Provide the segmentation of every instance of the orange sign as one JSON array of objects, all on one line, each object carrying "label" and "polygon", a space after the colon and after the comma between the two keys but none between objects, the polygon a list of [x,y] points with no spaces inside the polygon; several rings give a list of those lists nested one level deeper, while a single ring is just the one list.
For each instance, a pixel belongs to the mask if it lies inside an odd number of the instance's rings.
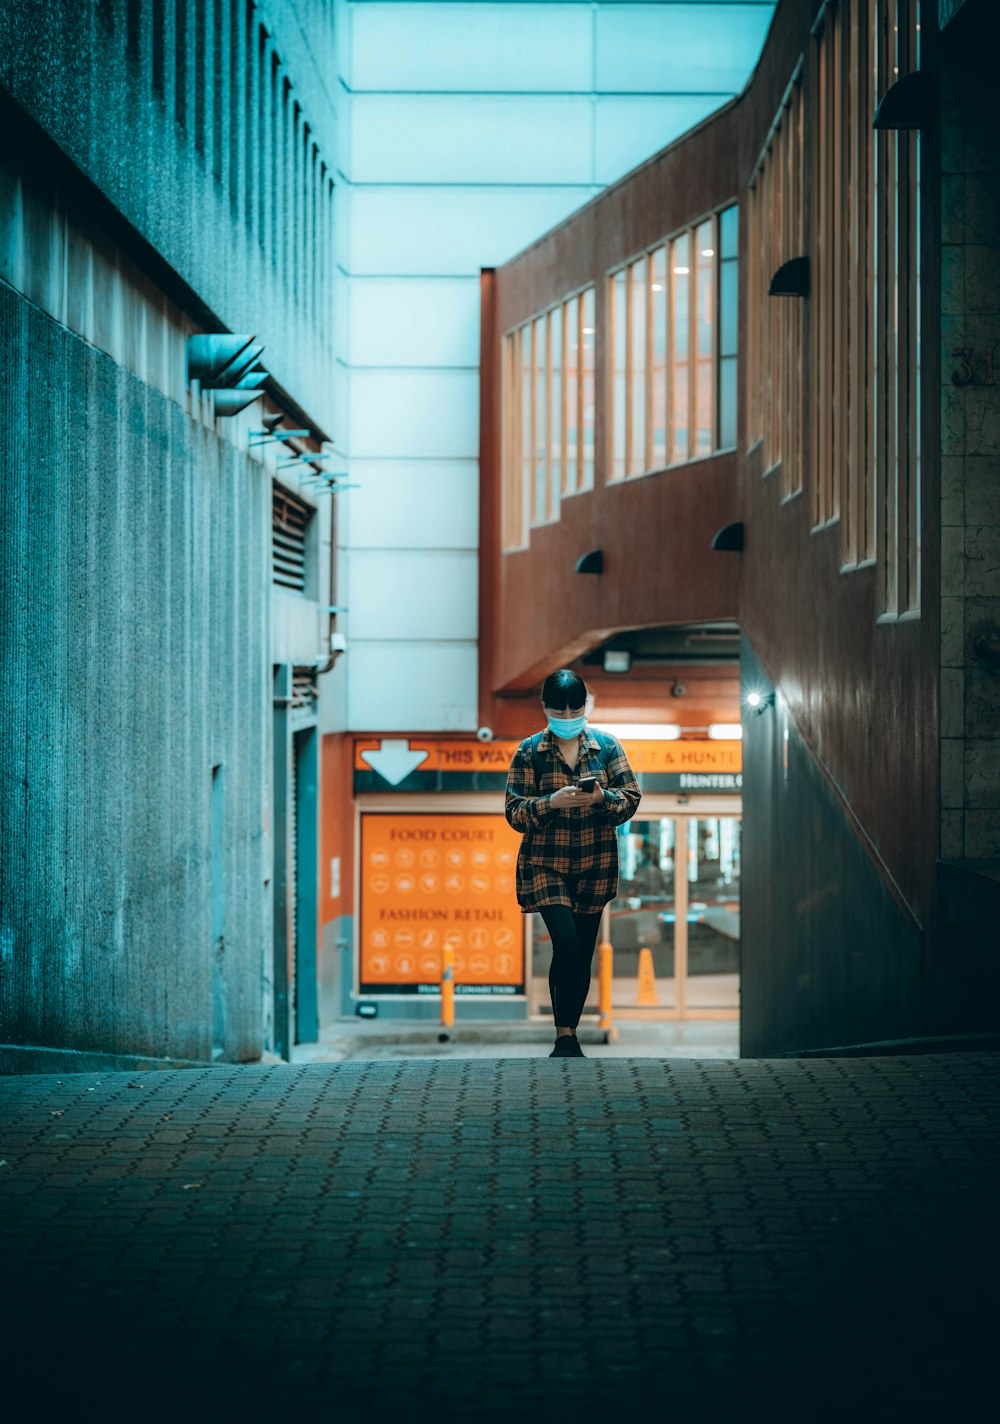
[{"label": "orange sign", "polygon": [[444,945],[454,948],[456,993],[461,994],[514,994],[524,990],[523,919],[515,897],[515,867],[520,838],[501,814],[363,814],[361,819],[360,982],[361,993],[396,992],[439,993]]},{"label": "orange sign", "polygon": [[679,739],[674,741],[623,741],[623,747],[635,772],[675,774],[689,772],[740,772],[742,767],[742,744],[740,740]]},{"label": "orange sign", "polygon": [[507,771],[520,739],[484,743],[474,739],[436,739],[419,736],[407,738],[377,740],[371,739],[355,739],[355,770],[364,771],[381,768],[386,752],[397,757],[396,747],[405,748],[401,755],[411,755],[415,764],[412,769],[420,771]]},{"label": "orange sign", "polygon": [[[437,772],[506,772],[519,742],[513,739],[483,743],[473,739],[438,739],[419,736],[387,740],[359,739],[355,741],[355,769],[359,771],[385,770],[391,782],[396,776],[395,759],[399,759],[400,780],[409,770]],[[669,741],[649,740],[623,740],[623,747],[635,772],[675,774],[688,772],[739,773],[742,767],[742,744],[740,740],[723,741],[700,738]]]}]

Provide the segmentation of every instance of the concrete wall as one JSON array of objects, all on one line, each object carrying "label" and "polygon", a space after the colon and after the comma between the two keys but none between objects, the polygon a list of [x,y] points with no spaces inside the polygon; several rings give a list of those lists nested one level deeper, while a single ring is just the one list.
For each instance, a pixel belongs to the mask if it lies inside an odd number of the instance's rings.
[{"label": "concrete wall", "polygon": [[[0,10],[0,116],[8,143],[0,169],[0,288],[11,325],[3,346],[8,461],[5,467],[5,705],[16,736],[6,745],[3,909],[4,1001],[0,1038],[109,1051],[251,1059],[274,1042],[272,964],[274,826],[288,824],[288,806],[274,803],[271,692],[273,662],[319,665],[326,661],[332,500],[323,498],[310,537],[306,596],[271,592],[271,479],[297,490],[296,472],[276,469],[283,447],[248,445],[265,409],[324,434],[333,428],[333,191],[338,136],[333,0],[181,0],[165,5],[14,1]],[[264,402],[231,419],[216,420],[212,399],[186,380],[185,340],[194,330],[256,332],[270,377]],[[302,926],[304,958],[314,960],[314,926]]]},{"label": "concrete wall", "polygon": [[[0,624],[4,631],[0,716],[3,789],[0,1041],[208,1059],[213,1047],[213,897],[223,916],[224,1056],[251,1060],[261,1052],[267,915],[266,780],[270,744],[267,618],[270,481],[258,465],[9,287],[0,283],[0,348],[9,355],[0,389],[0,470],[5,557]],[[222,855],[213,874],[211,835],[212,767],[223,767]]]},{"label": "concrete wall", "polygon": [[1000,407],[995,372],[1000,360],[1000,157],[995,138],[993,50],[980,42],[986,7],[980,0],[968,0],[942,35],[941,188],[941,695],[940,926],[928,975],[928,992],[943,1027],[965,1029],[995,1026],[1000,1015]]},{"label": "concrete wall", "polygon": [[[0,82],[193,292],[225,330],[255,332],[268,345],[263,360],[276,379],[329,432],[333,421],[333,199],[328,188],[334,172],[336,119],[333,85],[333,5],[325,0],[271,0],[265,8],[234,3],[207,5],[201,0],[154,7],[111,0],[98,4],[12,0],[0,9]],[[305,155],[304,126],[320,149],[315,168]],[[273,97],[269,79],[272,55],[279,60]],[[270,35],[261,51],[257,42],[260,23]]]},{"label": "concrete wall", "polygon": [[944,36],[942,131],[942,306],[941,345],[942,455],[941,580],[942,784],[941,847],[944,858],[1000,858],[1000,395],[998,391],[1000,356],[1000,156],[990,95],[993,72],[980,60],[969,25],[976,7],[964,10]]}]

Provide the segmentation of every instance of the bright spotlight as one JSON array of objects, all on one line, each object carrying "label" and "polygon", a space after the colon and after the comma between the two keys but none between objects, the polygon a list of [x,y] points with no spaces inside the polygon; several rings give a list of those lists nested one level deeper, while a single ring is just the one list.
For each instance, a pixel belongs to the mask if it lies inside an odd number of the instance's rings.
[{"label": "bright spotlight", "polygon": [[760,716],[774,701],[774,693],[769,691],[763,691],[759,689],[753,689],[746,693],[745,701],[750,710]]}]

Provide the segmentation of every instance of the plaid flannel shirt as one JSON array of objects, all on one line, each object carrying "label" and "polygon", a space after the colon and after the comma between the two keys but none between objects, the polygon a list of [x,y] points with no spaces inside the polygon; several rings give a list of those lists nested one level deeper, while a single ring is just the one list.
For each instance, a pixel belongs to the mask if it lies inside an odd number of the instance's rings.
[{"label": "plaid flannel shirt", "polygon": [[[505,799],[505,813],[509,824],[523,835],[517,861],[516,892],[521,910],[530,911],[558,903],[583,913],[595,913],[616,896],[618,879],[617,826],[634,816],[642,793],[622,747],[616,739],[606,767],[601,765],[601,744],[588,726],[580,733],[577,765],[570,770],[550,730],[546,730],[538,744],[540,771],[537,791],[529,737],[519,744],[509,769]],[[552,807],[548,798],[560,787],[575,783],[589,774],[605,789],[605,804],[583,809]]]}]

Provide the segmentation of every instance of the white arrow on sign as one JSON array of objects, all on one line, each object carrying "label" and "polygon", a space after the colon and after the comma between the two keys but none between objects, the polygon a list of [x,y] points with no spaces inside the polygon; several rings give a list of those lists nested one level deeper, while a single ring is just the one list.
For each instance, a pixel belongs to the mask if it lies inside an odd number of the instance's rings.
[{"label": "white arrow on sign", "polygon": [[395,787],[429,757],[429,751],[412,751],[407,739],[382,739],[379,751],[361,751],[361,758],[386,781]]}]

